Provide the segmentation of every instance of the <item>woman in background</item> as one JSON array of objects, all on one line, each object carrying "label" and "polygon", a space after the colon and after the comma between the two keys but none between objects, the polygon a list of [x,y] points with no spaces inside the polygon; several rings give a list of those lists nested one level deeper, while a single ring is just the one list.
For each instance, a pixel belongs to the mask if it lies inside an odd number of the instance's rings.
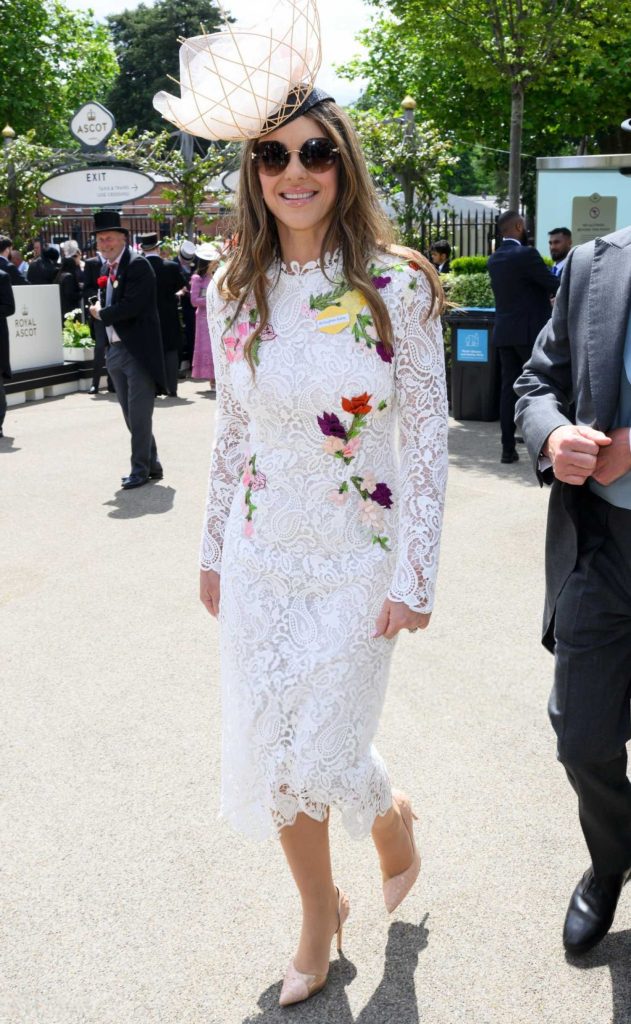
[{"label": "woman in background", "polygon": [[206,295],[208,287],[219,264],[220,252],[215,246],[209,243],[203,243],[196,248],[197,268],[191,278],[190,291],[190,300],[195,310],[196,319],[195,328],[195,342],[191,376],[192,380],[209,380],[211,392],[215,390],[215,373],[207,318]]}]

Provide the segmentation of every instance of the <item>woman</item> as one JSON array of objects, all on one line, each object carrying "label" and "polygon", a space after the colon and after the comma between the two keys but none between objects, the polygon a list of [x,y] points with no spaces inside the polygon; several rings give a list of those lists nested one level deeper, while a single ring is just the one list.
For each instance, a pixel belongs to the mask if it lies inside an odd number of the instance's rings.
[{"label": "woman", "polygon": [[215,373],[208,325],[206,295],[208,287],[217,268],[220,256],[219,250],[210,243],[203,243],[196,248],[197,265],[190,282],[190,301],[195,310],[195,339],[191,378],[195,380],[208,380],[211,392],[215,390]]},{"label": "woman", "polygon": [[81,304],[80,269],[77,256],[65,256],[62,260],[56,279],[60,289],[62,324],[66,313],[79,309]]},{"label": "woman", "polygon": [[[301,897],[304,920],[297,951],[284,979],[281,1006],[307,998],[325,985],[332,934],[339,939],[350,904],[332,879],[328,837],[329,808],[337,807],[351,836],[371,833],[380,859],[386,905],[391,912],[411,889],[420,868],[408,798],[392,789],[384,764],[372,744],[384,698],[393,641],[399,631],[426,629],[432,609],[446,475],[446,400],[440,314],[442,295],[436,274],[419,255],[385,246],[389,231],[350,120],[330,98],[316,90],[280,128],[244,145],[238,203],[239,246],[209,290],[209,323],[218,381],[218,414],[201,559],[201,599],[212,615],[220,617],[224,720],[222,814],[238,829],[256,838],[278,834]],[[399,424],[400,458],[393,438]]]}]

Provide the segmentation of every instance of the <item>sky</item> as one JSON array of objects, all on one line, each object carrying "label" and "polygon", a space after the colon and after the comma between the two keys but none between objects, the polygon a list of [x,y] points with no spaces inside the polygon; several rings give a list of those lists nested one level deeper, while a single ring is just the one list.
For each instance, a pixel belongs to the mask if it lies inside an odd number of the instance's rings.
[{"label": "sky", "polygon": [[[348,104],[358,97],[361,87],[359,82],[348,83],[336,77],[332,64],[344,62],[362,50],[354,38],[358,32],[369,24],[370,14],[368,7],[360,0],[319,0],[318,5],[322,30],[323,63],[318,79],[318,85],[329,90],[340,105]],[[92,9],[100,20],[106,17],[137,6],[140,0],[66,0],[69,7],[81,10]],[[251,23],[261,18],[263,7],[261,0],[224,0],[227,10],[235,17]],[[274,4],[273,0],[265,0],[271,11]]]}]

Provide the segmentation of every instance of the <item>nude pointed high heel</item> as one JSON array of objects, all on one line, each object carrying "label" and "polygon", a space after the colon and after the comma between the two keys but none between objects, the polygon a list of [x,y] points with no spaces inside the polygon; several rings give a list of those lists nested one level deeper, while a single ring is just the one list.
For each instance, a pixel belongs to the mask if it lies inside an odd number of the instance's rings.
[{"label": "nude pointed high heel", "polygon": [[412,847],[413,855],[410,865],[402,872],[383,882],[383,892],[385,905],[388,913],[392,913],[408,894],[416,881],[420,872],[421,862],[421,856],[416,844],[413,825],[413,820],[418,820],[417,816],[413,813],[409,799],[405,794],[399,791],[393,790],[392,796],[398,807],[405,827],[409,835]]},{"label": "nude pointed high heel", "polygon": [[[328,971],[324,974],[306,974],[297,970],[292,959],[285,974],[279,999],[279,1006],[286,1006],[303,1001],[316,994],[324,988],[328,977]],[[338,897],[338,926],[333,937],[337,937],[337,951],[341,951],[343,926],[350,912],[350,903],[344,892],[336,886]]]}]

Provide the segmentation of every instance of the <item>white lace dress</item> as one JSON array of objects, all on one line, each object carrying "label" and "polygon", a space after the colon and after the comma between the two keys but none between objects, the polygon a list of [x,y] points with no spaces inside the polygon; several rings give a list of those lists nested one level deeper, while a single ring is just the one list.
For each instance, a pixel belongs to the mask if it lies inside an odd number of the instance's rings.
[{"label": "white lace dress", "polygon": [[246,301],[237,324],[226,330],[231,315],[213,282],[208,291],[208,317],[218,385],[217,422],[202,543],[201,566],[221,573],[222,815],[238,830],[256,839],[271,836],[302,812],[323,821],[329,806],[337,807],[351,836],[367,835],[374,819],[392,804],[387,768],[372,744],[382,707],[394,641],[371,637],[385,596],[426,613],[433,605],[447,468],[447,422],[444,363],[440,320],[424,320],[431,299],[426,277],[412,265],[381,254],[370,272],[388,307],[396,338],[393,358],[378,341],[363,295],[347,288],[337,255],[327,260],[325,275],[316,263],[301,268],[276,265],[270,272],[270,316],[257,349],[255,380],[243,355],[244,344],[257,321],[257,311]]}]

